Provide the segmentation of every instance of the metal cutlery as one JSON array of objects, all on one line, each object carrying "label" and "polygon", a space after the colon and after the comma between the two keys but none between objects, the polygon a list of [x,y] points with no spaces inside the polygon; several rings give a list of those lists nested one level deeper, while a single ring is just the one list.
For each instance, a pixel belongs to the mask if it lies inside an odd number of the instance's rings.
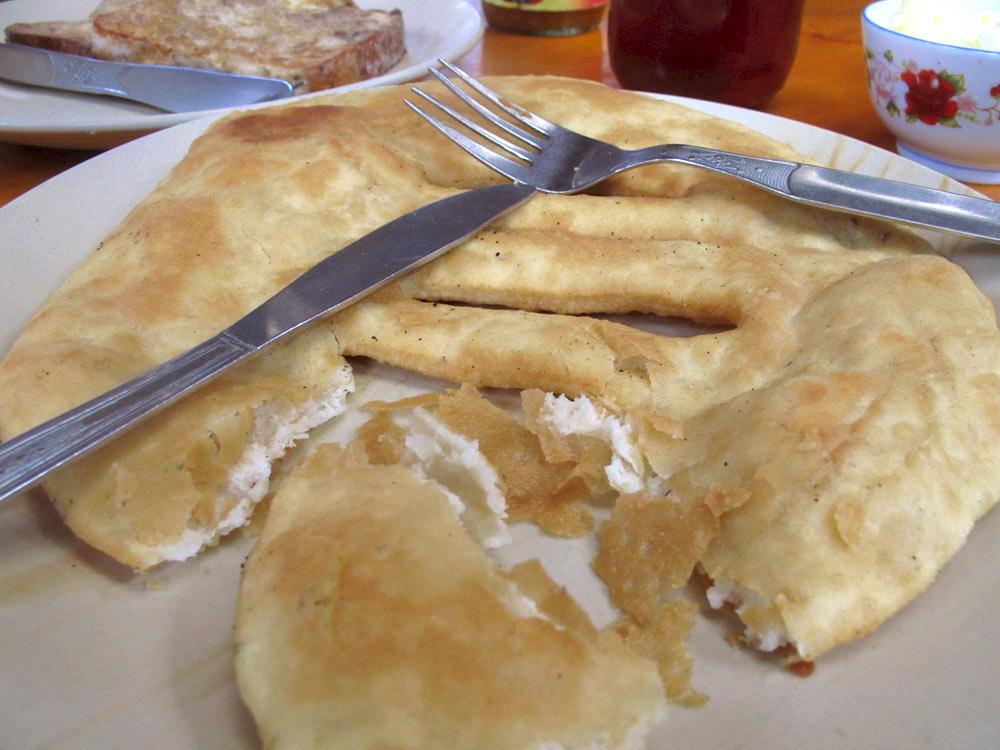
[{"label": "metal cutlery", "polygon": [[286,80],[239,75],[182,67],[105,61],[16,44],[2,43],[0,47],[0,79],[42,87],[123,98],[146,104],[174,113],[205,110],[252,104],[286,98],[294,94],[294,85]]},{"label": "metal cutlery", "polygon": [[754,157],[690,145],[666,144],[628,151],[567,129],[521,107],[448,62],[438,60],[485,100],[485,104],[465,91],[438,70],[430,71],[458,98],[504,134],[484,126],[454,108],[414,86],[413,91],[449,117],[511,155],[506,156],[477,141],[412,102],[408,104],[463,149],[501,174],[549,193],[572,193],[581,191],[614,174],[646,164],[669,161],[707,168],[751,183],[794,201],[977,238],[1000,243],[1000,203],[895,181],[794,162]]},{"label": "metal cutlery", "polygon": [[93,450],[242,361],[291,334],[355,302],[399,276],[439,256],[489,222],[516,207],[537,192],[532,187],[513,182],[468,191],[431,203],[392,221],[324,259],[257,308],[205,342],[91,400],[0,445],[0,500],[37,483],[53,470]]}]

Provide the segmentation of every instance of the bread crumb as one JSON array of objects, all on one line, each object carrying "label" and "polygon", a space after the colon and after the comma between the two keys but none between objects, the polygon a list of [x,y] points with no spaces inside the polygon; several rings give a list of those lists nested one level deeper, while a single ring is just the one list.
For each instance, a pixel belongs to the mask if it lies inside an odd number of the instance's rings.
[{"label": "bread crumb", "polygon": [[627,646],[636,653],[656,662],[667,699],[676,704],[688,707],[698,707],[706,704],[710,697],[691,688],[693,660],[684,641],[693,626],[697,606],[687,602],[674,601],[663,604],[652,621],[647,625],[641,625],[631,618],[626,618],[614,624],[613,628],[623,637]]},{"label": "bread crumb", "polygon": [[797,657],[786,663],[785,667],[787,671],[799,677],[806,678],[813,674],[816,662],[799,659]]},{"label": "bread crumb", "polygon": [[652,496],[641,494],[620,496],[609,519],[600,526],[600,548],[593,565],[595,571],[608,586],[611,599],[616,606],[642,624],[648,623],[654,618],[659,600],[666,592],[684,585],[689,579],[699,558],[719,530],[719,521],[707,506],[699,500],[688,502],[668,496]]}]

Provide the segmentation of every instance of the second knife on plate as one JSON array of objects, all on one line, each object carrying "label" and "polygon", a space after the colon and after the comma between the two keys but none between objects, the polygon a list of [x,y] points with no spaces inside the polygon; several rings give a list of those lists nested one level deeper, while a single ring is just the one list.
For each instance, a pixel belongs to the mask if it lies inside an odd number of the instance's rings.
[{"label": "second knife on plate", "polygon": [[0,47],[0,79],[35,86],[128,99],[175,113],[216,109],[252,104],[286,98],[294,95],[294,85],[286,80],[239,75],[192,68],[106,61],[16,44],[2,43]]},{"label": "second knife on plate", "polygon": [[537,191],[521,183],[509,183],[460,193],[424,206],[394,220],[328,256],[254,310],[212,338],[113,389],[1,444],[0,449],[0,500],[36,484],[54,469],[95,449],[235,365],[281,339],[353,303],[393,279],[437,257],[485,225],[525,201]]}]

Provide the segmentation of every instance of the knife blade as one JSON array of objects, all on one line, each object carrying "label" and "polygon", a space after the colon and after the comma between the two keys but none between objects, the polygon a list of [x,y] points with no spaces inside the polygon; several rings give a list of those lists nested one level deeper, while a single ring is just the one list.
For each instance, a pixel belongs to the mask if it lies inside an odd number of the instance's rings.
[{"label": "knife blade", "polygon": [[129,99],[175,113],[206,110],[264,102],[293,96],[294,84],[285,80],[232,74],[206,70],[169,66],[105,61],[4,42],[0,47],[0,78],[29,85]]},{"label": "knife blade", "polygon": [[527,200],[536,192],[534,188],[520,183],[508,183],[460,193],[424,206],[394,220],[325,258],[255,309],[212,338],[134,378],[0,445],[0,501],[36,484],[55,469],[94,450],[239,363],[284,338],[348,306],[397,277],[441,255],[486,224]]}]

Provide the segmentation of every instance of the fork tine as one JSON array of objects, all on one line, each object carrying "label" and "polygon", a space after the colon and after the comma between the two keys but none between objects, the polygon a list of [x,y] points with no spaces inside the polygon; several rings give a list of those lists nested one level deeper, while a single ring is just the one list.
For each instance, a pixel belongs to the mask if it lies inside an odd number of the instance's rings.
[{"label": "fork tine", "polygon": [[490,110],[457,86],[437,69],[429,71],[444,85],[463,101],[501,129],[536,148],[541,148],[542,143],[535,134],[527,131],[511,123]]},{"label": "fork tine", "polygon": [[471,155],[496,171],[517,181],[527,184],[532,184],[530,177],[530,168],[520,164],[491,150],[425,111],[419,106],[408,100],[404,99],[406,104]]},{"label": "fork tine", "polygon": [[543,135],[550,135],[556,131],[561,130],[560,126],[515,104],[464,71],[446,60],[439,58],[438,62],[446,67],[467,84],[491,101],[498,107],[522,123],[532,128]]},{"label": "fork tine", "polygon": [[[536,154],[502,138],[496,134],[482,127],[444,103],[438,100],[416,87],[411,87],[411,90],[465,126],[511,154],[530,163]],[[423,113],[425,117],[429,116]]]}]

